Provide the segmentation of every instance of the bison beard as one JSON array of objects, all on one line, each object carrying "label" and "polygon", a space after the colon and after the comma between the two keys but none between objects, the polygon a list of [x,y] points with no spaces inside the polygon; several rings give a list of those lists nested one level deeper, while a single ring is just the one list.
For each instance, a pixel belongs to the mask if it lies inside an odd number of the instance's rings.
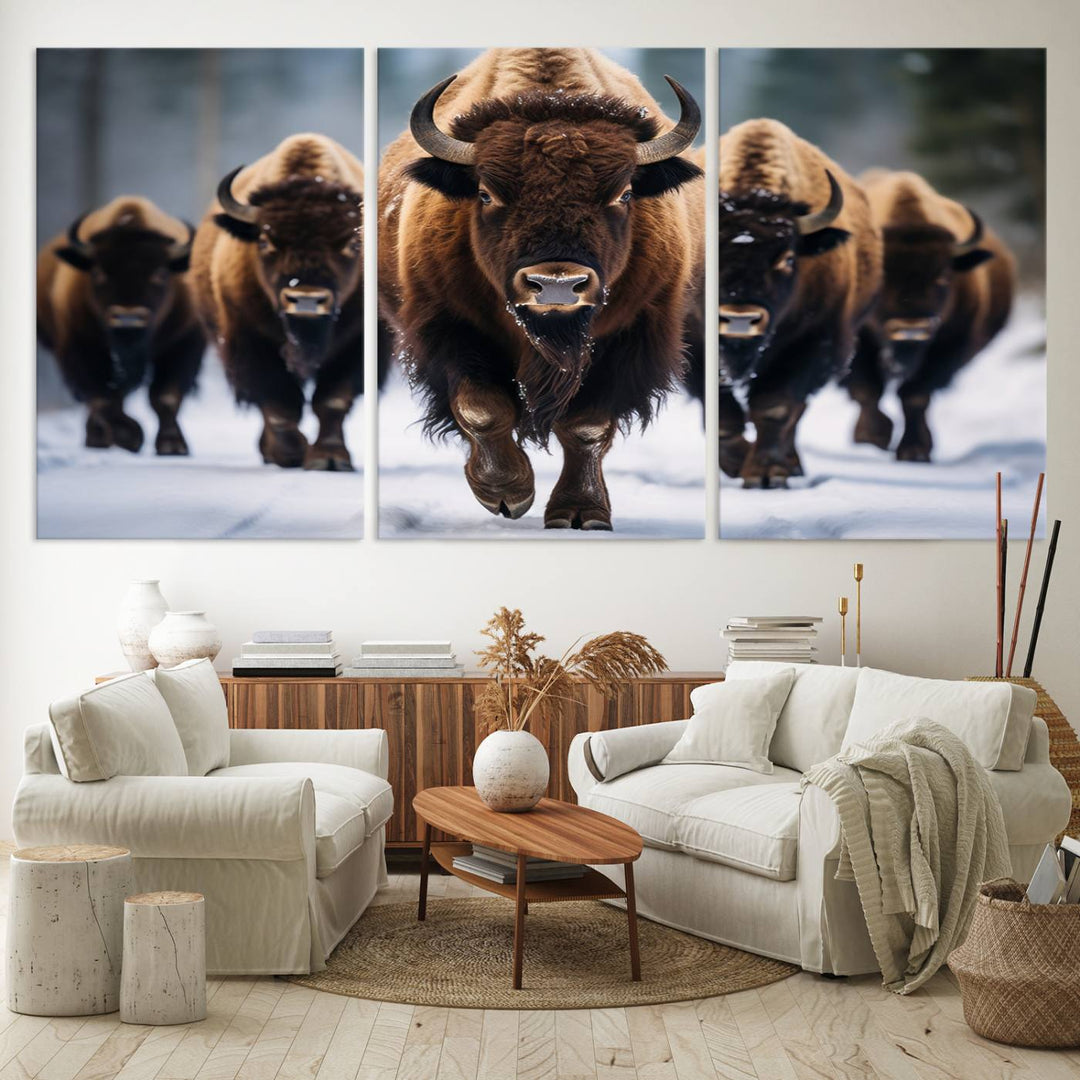
[{"label": "bison beard", "polygon": [[554,423],[563,415],[580,388],[590,365],[593,343],[590,333],[593,308],[583,308],[570,314],[550,315],[537,315],[529,311],[526,305],[514,309],[515,317],[534,349],[518,366],[516,378],[522,392],[526,409],[522,434],[546,447]]},{"label": "bison beard", "polygon": [[281,317],[286,340],[280,352],[289,372],[303,381],[316,377],[328,353],[336,319],[329,316],[317,317],[292,317],[284,313]]}]

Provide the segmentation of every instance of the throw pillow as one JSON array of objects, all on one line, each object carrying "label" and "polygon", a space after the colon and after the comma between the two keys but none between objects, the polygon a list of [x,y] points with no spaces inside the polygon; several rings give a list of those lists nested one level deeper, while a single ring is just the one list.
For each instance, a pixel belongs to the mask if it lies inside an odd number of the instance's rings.
[{"label": "throw pillow", "polygon": [[77,782],[109,779],[116,775],[150,775],[177,776],[188,775],[183,745],[165,701],[152,680],[142,671],[114,679],[50,706],[49,713],[61,772],[69,779]]},{"label": "throw pillow", "polygon": [[227,706],[219,679],[210,659],[199,659],[182,663],[169,669],[157,668],[151,674],[167,705],[182,742],[187,761],[187,773],[193,776],[204,776],[214,769],[228,767],[230,759],[230,742]]},{"label": "throw pillow", "polygon": [[781,672],[759,678],[717,683],[697,688],[690,694],[694,711],[681,738],[662,763],[713,763],[740,767],[767,774],[774,771],[767,754],[779,716],[793,684],[794,672],[790,667]]}]

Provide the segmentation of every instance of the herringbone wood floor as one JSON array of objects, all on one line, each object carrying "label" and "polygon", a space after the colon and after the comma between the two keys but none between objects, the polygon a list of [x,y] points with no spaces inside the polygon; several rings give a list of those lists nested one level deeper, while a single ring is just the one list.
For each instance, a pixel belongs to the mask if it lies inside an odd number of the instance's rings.
[{"label": "herringbone wood floor", "polygon": [[[475,1011],[378,1003],[325,994],[270,978],[212,980],[207,1020],[187,1027],[146,1028],[121,1024],[117,1015],[52,1019],[17,1015],[0,1008],[0,1079],[95,1080],[116,1077],[126,1080],[285,1080],[685,1080],[820,1080],[834,1077],[909,1080],[1054,1080],[1080,1077],[1080,1053],[1015,1050],[977,1038],[963,1022],[959,992],[951,975],[940,973],[924,991],[903,999],[885,993],[873,977],[832,981],[804,973],[762,989],[694,1002],[622,1009],[555,1012]],[[413,900],[418,886],[416,872],[397,872],[375,902]],[[456,879],[433,875],[430,895],[468,895],[473,891]],[[0,913],[6,910],[6,861],[0,874]]]}]

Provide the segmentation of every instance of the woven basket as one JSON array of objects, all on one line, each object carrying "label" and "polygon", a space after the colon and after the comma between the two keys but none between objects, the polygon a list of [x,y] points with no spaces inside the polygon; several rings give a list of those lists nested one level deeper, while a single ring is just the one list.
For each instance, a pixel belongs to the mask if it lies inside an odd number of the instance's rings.
[{"label": "woven basket", "polygon": [[1072,1047],[1080,1045],[1080,905],[1031,905],[1026,898],[1025,887],[1008,878],[982,885],[970,931],[964,944],[950,955],[948,963],[960,982],[965,1020],[982,1037],[1012,1045],[1034,1047]]}]

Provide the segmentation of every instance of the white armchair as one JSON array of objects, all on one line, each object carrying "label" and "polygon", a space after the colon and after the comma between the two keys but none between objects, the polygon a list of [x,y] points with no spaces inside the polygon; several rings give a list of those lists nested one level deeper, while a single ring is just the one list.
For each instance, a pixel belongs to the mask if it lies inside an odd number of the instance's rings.
[{"label": "white armchair", "polygon": [[201,776],[118,775],[102,780],[75,783],[61,773],[48,723],[26,731],[24,773],[13,806],[13,829],[19,846],[85,842],[123,845],[132,851],[136,888],[140,891],[171,889],[199,891],[206,897],[208,971],[215,974],[286,974],[321,970],[327,957],[385,882],[384,833],[393,808],[386,733],[380,730],[328,731],[230,730],[228,765]]}]

